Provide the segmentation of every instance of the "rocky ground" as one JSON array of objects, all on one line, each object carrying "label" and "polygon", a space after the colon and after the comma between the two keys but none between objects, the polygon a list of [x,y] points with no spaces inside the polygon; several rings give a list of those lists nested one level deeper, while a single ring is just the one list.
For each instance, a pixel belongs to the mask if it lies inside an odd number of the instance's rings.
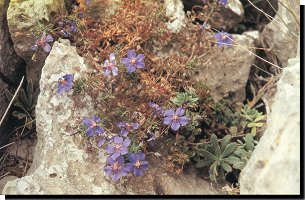
[{"label": "rocky ground", "polygon": [[[9,114],[5,116],[0,128],[0,188],[3,194],[215,194],[238,193],[223,188],[228,182],[213,184],[199,176],[190,168],[179,175],[169,173],[162,158],[150,154],[151,170],[139,181],[134,177],[118,185],[114,184],[104,177],[101,167],[104,163],[103,159],[88,154],[81,144],[81,138],[73,135],[72,128],[80,117],[94,113],[94,108],[91,97],[87,95],[76,98],[69,93],[59,99],[53,86],[65,70],[75,74],[75,78],[81,77],[92,70],[85,59],[79,55],[75,47],[70,44],[69,40],[61,40],[54,42],[50,53],[41,53],[33,57],[33,52],[29,47],[33,42],[32,29],[38,21],[51,19],[54,13],[67,13],[73,1],[57,1],[53,0],[33,1],[12,1],[0,0],[0,8],[5,11],[0,14],[0,74],[0,115],[3,116],[9,103],[5,95],[5,89],[17,88],[23,75],[28,80],[33,80],[34,89],[40,88],[36,109],[36,129],[30,131],[18,122],[12,122],[16,119]],[[246,0],[229,0],[229,4],[212,17],[209,25],[218,30],[222,30],[232,33],[235,40],[239,45],[215,51],[202,55],[200,62],[205,63],[199,70],[195,79],[204,81],[211,89],[211,94],[214,100],[229,99],[236,106],[256,93],[251,102],[253,106],[261,104],[261,109],[268,115],[266,129],[248,163],[241,173],[240,180],[240,194],[300,194],[300,140],[295,138],[300,138],[300,69],[298,36],[300,28],[295,19],[299,17],[299,3],[294,2],[290,5],[297,15],[293,15],[281,4],[277,0],[269,1],[261,1],[256,5],[275,19],[269,19]],[[167,28],[173,32],[183,31],[188,15],[194,5],[201,5],[202,1],[165,0],[163,4],[167,18]],[[176,41],[154,51],[162,58],[172,54],[180,54],[179,50],[185,45],[182,41]],[[271,77],[265,79],[267,73],[273,73]],[[92,5],[100,1],[91,0]],[[264,60],[255,55],[260,55]],[[279,25],[279,22],[287,25]]]}]

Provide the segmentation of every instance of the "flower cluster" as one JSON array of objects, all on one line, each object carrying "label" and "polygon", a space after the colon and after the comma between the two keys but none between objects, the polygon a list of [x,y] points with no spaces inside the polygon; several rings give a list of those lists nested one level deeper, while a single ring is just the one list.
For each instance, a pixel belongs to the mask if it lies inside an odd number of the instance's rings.
[{"label": "flower cluster", "polygon": [[220,46],[231,46],[233,41],[233,36],[230,34],[226,32],[217,32],[219,33],[215,33],[215,36],[217,40],[217,45]]},{"label": "flower cluster", "polygon": [[49,52],[51,51],[51,47],[49,43],[53,42],[53,37],[49,34],[45,34],[47,33],[43,32],[42,36],[34,42],[36,43],[30,47],[33,51],[37,51],[39,47],[43,47],[42,48],[45,52]]},{"label": "flower cluster", "polygon": [[137,123],[130,123],[124,122],[120,122],[116,125],[121,129],[120,134],[125,137],[126,137],[128,133],[134,130],[137,130],[139,128],[139,124]]},{"label": "flower cluster", "polygon": [[153,115],[154,114],[156,116],[164,116],[164,112],[162,107],[161,107],[157,104],[153,102],[151,102],[150,101],[149,106],[154,109]]},{"label": "flower cluster", "polygon": [[77,29],[77,26],[76,25],[73,21],[66,19],[62,20],[57,22],[58,28],[60,30],[59,32],[64,38],[68,38],[72,36],[72,35],[76,33]]},{"label": "flower cluster", "polygon": [[58,88],[57,92],[58,94],[62,94],[64,91],[68,91],[73,88],[74,82],[73,84],[74,79],[74,75],[72,74],[67,74],[65,75],[60,78],[59,77],[58,84]]}]

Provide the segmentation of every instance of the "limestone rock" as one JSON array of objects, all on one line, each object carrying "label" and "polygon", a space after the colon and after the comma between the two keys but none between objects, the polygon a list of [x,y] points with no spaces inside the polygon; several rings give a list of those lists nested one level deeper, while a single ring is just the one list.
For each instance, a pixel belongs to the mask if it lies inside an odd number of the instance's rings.
[{"label": "limestone rock", "polygon": [[[25,72],[25,64],[23,60],[18,56],[17,55],[14,49],[12,40],[10,36],[8,27],[7,23],[7,19],[6,15],[9,4],[9,1],[5,0],[0,0],[0,11],[1,9],[0,16],[0,76],[3,80],[4,81],[11,85],[18,86],[19,82],[24,74]],[[2,116],[0,111],[0,117]]]},{"label": "limestone rock", "polygon": [[31,30],[34,26],[38,26],[39,19],[40,20],[46,19],[45,20],[49,21],[50,16],[53,12],[60,13],[66,13],[65,5],[64,1],[52,0],[26,0],[28,1],[20,0],[11,0],[9,5],[7,17],[9,29],[14,45],[15,50],[18,55],[24,59],[27,65],[26,69],[27,75],[27,80],[32,79],[35,87],[38,87],[38,82],[40,77],[41,69],[48,54],[44,52],[39,52],[36,57],[36,61],[33,61],[32,58],[34,52],[30,49],[31,44],[34,44],[36,38],[35,37]]},{"label": "limestone rock", "polygon": [[[270,48],[272,51],[270,57],[274,56],[278,59],[279,63],[278,64],[282,67],[286,67],[288,59],[295,57],[297,53],[296,50],[298,46],[298,37],[300,30],[299,26],[300,20],[300,5],[299,1],[282,1],[278,3],[278,11],[274,18],[264,29],[261,35],[262,43],[264,48]],[[295,17],[287,8],[291,7],[295,13]]]},{"label": "limestone rock", "polygon": [[166,15],[170,20],[167,24],[168,29],[172,31],[173,32],[179,32],[184,25],[185,23],[185,13],[183,9],[184,8],[183,4],[181,0],[165,0],[164,2],[165,12],[166,10]]},{"label": "limestone rock", "polygon": [[[83,58],[78,55],[75,47],[70,46],[68,40],[62,40],[59,42],[55,42],[43,68],[40,83],[40,88],[41,92],[38,98],[38,102],[36,108],[36,118],[37,134],[38,140],[35,149],[33,162],[26,176],[9,182],[5,186],[2,193],[7,194],[156,194],[154,184],[157,179],[165,178],[164,185],[169,184],[167,181],[182,188],[186,188],[190,185],[198,187],[190,192],[205,194],[218,193],[218,190],[212,187],[206,187],[210,184],[198,177],[186,178],[174,179],[169,176],[166,172],[160,172],[165,163],[160,161],[150,162],[150,168],[143,177],[132,177],[124,182],[115,184],[104,176],[103,167],[107,159],[102,155],[103,149],[100,155],[93,155],[86,152],[84,145],[81,144],[81,135],[78,134],[71,136],[76,126],[81,123],[84,116],[92,116],[95,112],[91,97],[86,94],[72,95],[72,90],[59,96],[57,93],[57,84],[58,78],[67,73],[74,73],[75,80],[83,76],[91,71],[84,63]],[[171,194],[176,194],[187,190],[179,190],[171,188],[165,191]]]},{"label": "limestone rock", "polygon": [[274,102],[271,108],[271,113],[267,121],[267,129],[259,142],[246,166],[242,171],[240,177],[240,194],[300,194],[300,120],[300,62],[299,58],[293,58],[288,61],[288,67],[284,68],[282,76],[277,85],[277,91]]},{"label": "limestone rock", "polygon": [[254,50],[249,48],[254,46],[254,38],[246,36],[234,34],[233,38],[239,45],[235,44],[234,46],[226,47],[214,47],[219,52],[212,52],[204,56],[204,61],[202,62],[207,64],[198,67],[199,74],[195,79],[200,80],[211,88],[211,94],[215,100],[219,100],[223,98],[230,98],[231,102],[242,102],[245,98],[245,89],[251,67],[254,62],[255,58],[254,54]]},{"label": "limestone rock", "polygon": [[252,31],[247,31],[242,33],[242,35],[248,36],[254,39],[254,43],[255,47],[260,47],[261,45],[261,41],[260,32],[256,30]]},{"label": "limestone rock", "polygon": [[1,179],[0,180],[0,191],[2,191],[7,182],[10,181],[14,180],[18,178],[17,176],[6,176]]}]

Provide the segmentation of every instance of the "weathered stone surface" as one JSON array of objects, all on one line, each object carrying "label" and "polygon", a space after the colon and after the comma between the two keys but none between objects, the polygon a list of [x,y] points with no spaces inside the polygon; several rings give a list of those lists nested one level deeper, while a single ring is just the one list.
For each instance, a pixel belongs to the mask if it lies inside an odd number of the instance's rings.
[{"label": "weathered stone surface", "polygon": [[1,179],[0,180],[0,191],[2,191],[7,182],[10,181],[14,180],[18,178],[17,176],[6,176]]},{"label": "weathered stone surface", "polygon": [[14,156],[16,156],[20,158],[20,159],[27,160],[31,162],[33,159],[34,149],[35,145],[36,144],[31,141],[27,140],[22,140],[19,142],[17,142],[10,146],[9,155]]},{"label": "weathered stone surface", "polygon": [[[56,93],[57,79],[66,73],[73,73],[76,80],[90,71],[84,63],[84,60],[76,53],[76,48],[69,46],[67,39],[60,42],[55,42],[43,68],[40,83],[40,88],[41,92],[39,96],[36,108],[36,120],[38,140],[35,149],[33,164],[25,177],[8,182],[3,191],[4,194],[156,194],[155,186],[155,182],[159,180],[159,183],[170,188],[164,189],[165,193],[172,194],[187,192],[184,188],[191,186],[198,187],[192,189],[189,193],[194,191],[197,194],[211,194],[218,193],[218,190],[213,187],[208,187],[209,183],[197,177],[190,177],[172,178],[163,170],[164,162],[156,161],[150,162],[150,168],[143,177],[130,177],[131,179],[115,184],[105,177],[102,169],[105,163],[106,158],[102,156],[103,150],[101,150],[100,156],[86,153],[84,145],[81,144],[81,135],[77,134],[73,136],[70,135],[81,121],[84,116],[90,116],[96,113],[91,97],[85,94],[80,94],[76,96],[72,96],[72,91],[59,95]],[[174,184],[178,188],[171,188],[166,184]]]},{"label": "weathered stone surface", "polygon": [[[14,49],[12,40],[10,36],[8,27],[7,23],[7,19],[6,15],[9,4],[9,0],[0,0],[0,11],[1,9],[0,16],[0,76],[3,80],[9,84],[13,84],[14,86],[18,85],[18,84],[25,72],[25,64],[23,60],[19,57],[17,55]],[[0,118],[2,116],[0,111]]]},{"label": "weathered stone surface", "polygon": [[164,3],[164,4],[166,15],[170,20],[171,21],[167,22],[167,28],[173,32],[179,32],[184,25],[185,23],[185,13],[183,9],[183,4],[181,0],[165,0]]},{"label": "weathered stone surface", "polygon": [[277,91],[274,102],[271,108],[271,113],[267,121],[268,127],[254,151],[246,166],[242,171],[240,177],[240,194],[300,194],[300,62],[299,58],[294,58],[289,60],[288,67],[283,70],[283,73],[277,85]]},{"label": "weathered stone surface", "polygon": [[[271,57],[275,55],[279,62],[278,64],[282,67],[286,67],[288,59],[296,56],[296,52],[298,44],[298,37],[300,30],[299,26],[300,20],[300,5],[299,1],[281,1],[278,5],[278,11],[274,18],[264,29],[261,35],[262,43],[265,48],[269,48],[273,51]],[[296,15],[295,17],[285,6],[289,8],[290,7],[292,8]]]},{"label": "weathered stone surface", "polygon": [[198,67],[199,75],[195,77],[200,80],[211,88],[211,94],[215,100],[219,100],[223,98],[229,98],[233,104],[233,102],[242,102],[245,98],[245,89],[251,67],[255,59],[254,52],[254,48],[248,48],[254,46],[254,38],[246,36],[234,34],[233,38],[239,45],[235,44],[234,46],[226,47],[220,47],[216,46],[217,51],[215,53],[214,51],[203,57],[204,61],[202,62],[207,64]]},{"label": "weathered stone surface", "polygon": [[242,35],[248,36],[254,39],[254,43],[255,47],[260,47],[261,45],[261,41],[260,32],[256,30],[252,31],[247,31],[242,33]]},{"label": "weathered stone surface", "polygon": [[[215,28],[219,30],[224,30],[228,31],[238,24],[238,23],[242,21],[244,14],[244,10],[242,4],[239,0],[230,0],[226,6],[219,5],[219,10],[215,11],[211,16],[210,20],[208,20],[208,24],[213,28]],[[199,0],[183,0],[184,5],[187,10],[191,10],[193,6],[198,5],[203,6],[205,5],[205,1]]]},{"label": "weathered stone surface", "polygon": [[34,86],[38,86],[38,82],[40,77],[41,69],[44,64],[45,58],[46,60],[47,53],[43,52],[38,52],[36,57],[36,61],[31,60],[34,53],[30,48],[31,44],[34,44],[36,38],[35,37],[31,30],[34,26],[38,26],[38,21],[44,19],[48,21],[52,12],[61,13],[65,13],[66,11],[64,1],[52,0],[26,0],[28,1],[20,0],[11,0],[9,5],[7,17],[8,21],[9,29],[14,45],[15,50],[18,55],[24,59],[27,65],[26,69],[27,75],[27,80],[32,79]]}]

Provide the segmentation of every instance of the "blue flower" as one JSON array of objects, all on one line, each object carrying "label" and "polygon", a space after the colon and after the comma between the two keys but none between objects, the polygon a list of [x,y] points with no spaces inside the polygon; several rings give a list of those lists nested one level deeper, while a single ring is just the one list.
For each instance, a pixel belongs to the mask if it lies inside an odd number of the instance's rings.
[{"label": "blue flower", "polygon": [[169,125],[171,125],[171,130],[172,128],[175,132],[176,131],[180,128],[181,124],[182,126],[187,124],[188,122],[188,118],[185,116],[184,115],[185,110],[182,108],[178,108],[176,111],[176,112],[172,109],[170,109],[166,111],[165,112],[164,124]]},{"label": "blue flower", "polygon": [[126,168],[125,170],[124,163],[125,163],[124,158],[123,156],[119,156],[117,159],[117,160],[110,158],[112,157],[107,157],[107,161],[106,159],[107,164],[105,168],[104,166],[104,171],[106,176],[111,176],[113,181],[118,181],[122,176],[126,176],[128,173]]},{"label": "blue flower", "polygon": [[123,122],[119,122],[117,125],[121,130],[120,134],[125,137],[126,137],[128,133],[139,128],[139,124],[137,123],[131,123]]},{"label": "blue flower", "polygon": [[128,72],[128,73],[132,73],[132,72],[136,71],[137,67],[139,69],[141,69],[145,67],[144,60],[145,56],[142,54],[138,54],[137,56],[134,50],[128,50],[127,54],[127,58],[123,58],[121,62],[126,65]]},{"label": "blue flower", "polygon": [[164,116],[164,112],[162,108],[163,107],[161,107],[157,104],[153,102],[151,102],[150,101],[149,106],[154,109],[154,115],[159,116]]},{"label": "blue flower", "polygon": [[111,72],[114,76],[116,76],[118,75],[118,68],[114,65],[116,65],[115,56],[114,52],[113,54],[112,52],[109,57],[109,60],[105,60],[104,63],[103,68],[104,66],[104,74],[108,76],[110,75]]},{"label": "blue flower", "polygon": [[89,137],[94,136],[92,135],[96,135],[103,134],[104,133],[104,129],[102,128],[98,125],[101,121],[101,119],[96,115],[95,114],[92,118],[92,119],[85,117],[82,122],[88,129],[87,128],[87,132],[86,132]]},{"label": "blue flower", "polygon": [[116,136],[113,140],[113,144],[108,144],[107,149],[106,147],[106,152],[113,155],[110,156],[112,157],[110,158],[115,159],[122,155],[124,155],[128,153],[128,146],[130,145],[131,141],[129,138],[126,138],[123,142],[123,138],[118,136]]},{"label": "blue flower", "polygon": [[143,171],[145,171],[147,170],[149,166],[147,161],[145,161],[145,154],[141,152],[137,152],[139,153],[133,153],[129,154],[129,161],[131,162],[126,164],[126,168],[129,172],[133,172],[134,176],[141,176],[143,175]]},{"label": "blue flower", "polygon": [[67,74],[65,75],[60,78],[59,77],[58,84],[58,88],[57,92],[58,94],[62,94],[65,91],[70,91],[68,90],[72,89],[73,85],[74,85],[73,81],[74,79],[74,75],[72,74]]},{"label": "blue flower", "polygon": [[47,43],[53,42],[53,37],[49,34],[47,35],[44,31],[42,35],[39,39],[36,40],[34,45],[31,46],[31,48],[34,52],[35,51],[40,47],[42,47],[45,52],[50,52],[51,50],[51,46]]},{"label": "blue flower", "polygon": [[228,4],[228,0],[218,0],[218,4],[220,4],[224,6],[226,6]]},{"label": "blue flower", "polygon": [[215,36],[217,40],[217,45],[220,46],[231,46],[233,42],[233,36],[230,34],[226,32],[217,32],[219,33],[215,33]]}]

